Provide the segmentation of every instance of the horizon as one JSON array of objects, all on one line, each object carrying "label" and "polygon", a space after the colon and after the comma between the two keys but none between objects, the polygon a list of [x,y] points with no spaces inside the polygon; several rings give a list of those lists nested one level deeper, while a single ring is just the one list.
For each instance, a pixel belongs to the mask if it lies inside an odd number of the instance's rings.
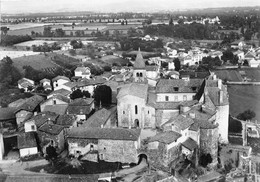
[{"label": "horizon", "polygon": [[0,0],[1,5],[0,10],[2,14],[24,14],[47,13],[77,12],[94,12],[107,13],[130,12],[151,12],[166,11],[191,10],[213,8],[222,8],[253,7],[260,6],[260,0],[215,0],[214,2],[210,2],[207,0],[175,0],[174,2],[170,0],[160,0],[160,2],[153,0],[142,0],[140,3],[140,0],[92,0],[77,0],[73,1],[67,0],[57,0],[53,1],[49,0],[42,0],[35,3],[35,0]]}]

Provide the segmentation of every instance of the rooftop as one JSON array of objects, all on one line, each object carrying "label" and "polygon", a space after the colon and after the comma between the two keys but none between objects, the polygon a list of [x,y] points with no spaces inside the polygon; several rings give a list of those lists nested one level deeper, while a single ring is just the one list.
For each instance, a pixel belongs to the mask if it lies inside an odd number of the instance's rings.
[{"label": "rooftop", "polygon": [[30,148],[37,147],[36,139],[34,133],[32,132],[27,132],[23,133],[20,133],[17,138],[18,145],[18,149]]},{"label": "rooftop", "polygon": [[167,144],[169,144],[176,141],[177,139],[181,137],[181,134],[178,133],[173,131],[168,131],[166,132],[162,132],[157,134],[149,139],[149,142],[155,142],[155,141]]},{"label": "rooftop", "polygon": [[170,124],[176,126],[181,130],[184,130],[188,128],[194,123],[193,119],[192,119],[188,117],[184,117],[183,115],[179,115],[176,117],[174,117],[170,119],[170,120],[163,124],[164,125]]},{"label": "rooftop", "polygon": [[0,108],[0,121],[8,120],[13,119],[15,119],[16,118],[15,113],[16,108]]},{"label": "rooftop", "polygon": [[53,135],[57,135],[62,131],[64,127],[60,125],[52,124],[45,124],[39,128],[39,131],[47,133]]},{"label": "rooftop", "polygon": [[143,57],[141,53],[140,48],[139,51],[137,53],[136,58],[134,64],[134,69],[145,69],[145,63],[143,59]]},{"label": "rooftop", "polygon": [[132,83],[124,85],[120,87],[118,88],[120,88],[119,92],[117,96],[117,98],[123,97],[129,95],[135,96],[143,99],[147,99],[148,84]]},{"label": "rooftop", "polygon": [[43,111],[45,112],[50,111],[48,112],[53,112],[59,115],[62,115],[66,113],[68,106],[69,105],[65,105],[66,104],[62,105],[47,105],[45,106]]},{"label": "rooftop", "polygon": [[76,120],[77,119],[75,115],[66,114],[64,115],[60,115],[57,119],[55,124],[60,125],[65,127],[69,127],[73,125],[73,124]]},{"label": "rooftop", "polygon": [[195,141],[189,137],[189,138],[182,143],[183,146],[191,151],[198,147],[197,143],[195,142],[197,141]]},{"label": "rooftop", "polygon": [[139,139],[141,130],[128,129],[118,128],[78,128],[75,127],[71,129],[68,134],[68,138],[72,138],[91,139],[99,139],[118,140],[125,140],[136,141]]},{"label": "rooftop", "polygon": [[57,76],[51,80],[53,81],[53,82],[58,80],[61,79],[69,81],[71,80],[67,77],[63,76]]},{"label": "rooftop", "polygon": [[31,97],[26,100],[26,102],[17,108],[16,112],[19,112],[21,110],[25,110],[31,112],[33,112],[36,108],[44,99],[44,98],[38,95],[35,95]]},{"label": "rooftop", "polygon": [[33,117],[29,120],[27,121],[31,121],[34,120],[37,127],[39,127],[43,125],[43,124],[49,120],[50,121],[55,121],[57,119],[58,115],[56,113],[47,111],[48,112],[42,112]]},{"label": "rooftop", "polygon": [[63,89],[59,89],[54,91],[49,94],[50,95],[54,95],[59,94],[65,96],[69,95],[71,92],[67,90],[62,88]]}]

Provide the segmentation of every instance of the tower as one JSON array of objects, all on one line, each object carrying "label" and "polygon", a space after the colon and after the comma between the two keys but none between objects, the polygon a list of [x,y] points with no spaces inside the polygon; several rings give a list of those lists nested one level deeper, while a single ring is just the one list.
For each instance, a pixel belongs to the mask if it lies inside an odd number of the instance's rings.
[{"label": "tower", "polygon": [[143,57],[141,53],[140,48],[139,48],[136,58],[134,65],[134,69],[133,74],[134,82],[144,82],[146,77],[145,63],[143,59]]}]

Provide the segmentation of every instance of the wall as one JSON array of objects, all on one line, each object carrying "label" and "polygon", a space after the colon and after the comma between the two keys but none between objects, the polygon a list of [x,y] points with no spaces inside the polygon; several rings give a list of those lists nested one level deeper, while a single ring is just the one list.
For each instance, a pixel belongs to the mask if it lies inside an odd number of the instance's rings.
[{"label": "wall", "polygon": [[132,163],[137,163],[138,161],[138,155],[136,145],[137,141],[116,140],[106,140],[100,139],[98,142],[98,149],[99,155],[103,154],[103,159],[106,161],[113,162]]},{"label": "wall", "polygon": [[53,135],[40,131],[38,133],[39,138],[41,142],[41,143],[45,143],[45,141],[48,141],[53,140],[54,142],[54,146],[59,148],[57,149],[61,151],[64,149],[64,130],[63,130],[57,135]]},{"label": "wall", "polygon": [[38,152],[37,147],[32,147],[34,148],[27,148],[21,149],[19,150],[20,154],[20,157],[23,157],[29,155],[37,154]]},{"label": "wall", "polygon": [[0,134],[0,160],[3,160],[3,156],[5,151],[4,148],[3,134],[1,132]]},{"label": "wall", "polygon": [[220,124],[219,125],[219,141],[222,143],[228,143],[228,134],[229,118],[229,105],[224,105],[226,106],[218,106],[217,108],[216,119],[216,123]]},{"label": "wall", "polygon": [[72,92],[73,91],[72,88],[62,84],[63,85],[60,85],[54,88],[54,90],[64,89]]},{"label": "wall", "polygon": [[[195,94],[197,93],[161,93],[157,94],[157,102],[177,102],[184,101],[184,98],[182,97],[186,96],[187,100],[188,101],[189,101],[193,100],[193,96],[197,95]],[[164,97],[168,96],[168,101],[166,101],[166,98]],[[179,98],[177,99],[179,100],[175,100],[175,97]]]},{"label": "wall", "polygon": [[81,153],[81,155],[83,155],[89,152],[90,150],[90,145],[93,145],[93,150],[97,150],[98,149],[97,144],[98,144],[98,140],[94,139],[80,139],[68,138],[68,146],[69,154],[75,155],[77,150],[78,151],[82,152]]},{"label": "wall", "polygon": [[146,77],[149,78],[153,78],[153,79],[157,78],[158,74],[158,72],[156,71],[146,71]]},{"label": "wall", "polygon": [[[25,132],[28,132],[37,131],[37,128],[34,122],[32,121],[28,122],[25,122],[24,124],[24,128]],[[34,130],[33,131],[32,126],[34,126]]]},{"label": "wall", "polygon": [[189,137],[195,141],[196,141],[199,146],[200,142],[200,131],[195,131],[189,130],[188,133],[188,137]]},{"label": "wall", "polygon": [[[60,88],[56,88],[70,81],[61,79],[53,82],[53,86],[54,90],[58,90]],[[58,85],[57,86],[57,84],[58,84]]]},{"label": "wall", "polygon": [[[146,75],[146,70],[143,70],[139,69],[141,70],[137,69],[139,70],[134,70],[133,73],[134,82],[144,82]],[[138,72],[139,74],[142,73],[142,77],[138,77],[137,74]]]},{"label": "wall", "polygon": [[[143,99],[129,95],[118,99],[117,109],[118,113],[118,123],[119,127],[135,127],[135,119],[139,120],[139,127],[142,128],[154,127],[155,125],[155,111],[152,107],[146,106],[146,101]],[[137,114],[135,114],[135,106],[137,106]],[[149,110],[149,115],[148,113]]]}]

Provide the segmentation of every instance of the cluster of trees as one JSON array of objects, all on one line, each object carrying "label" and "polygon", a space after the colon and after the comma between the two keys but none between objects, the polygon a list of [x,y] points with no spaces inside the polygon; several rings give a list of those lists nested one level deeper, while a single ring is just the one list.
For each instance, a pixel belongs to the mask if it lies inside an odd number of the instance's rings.
[{"label": "cluster of trees", "polygon": [[147,41],[139,39],[125,38],[124,38],[120,40],[121,50],[126,51],[128,51],[132,49],[134,50],[138,50],[139,48],[143,51],[151,52],[155,50],[155,49],[159,49],[163,48],[163,43],[161,39],[159,39],[155,41]]},{"label": "cluster of trees", "polygon": [[38,45],[40,46],[33,45],[32,48],[33,52],[50,52],[54,50],[59,50],[62,48],[55,42],[54,44],[50,46],[46,43],[42,44],[44,45]]},{"label": "cluster of trees", "polygon": [[238,60],[239,60],[238,56],[234,55],[231,50],[227,50],[225,51],[224,51],[222,56],[221,59],[226,63],[228,60],[231,64],[236,65],[238,64]]},{"label": "cluster of trees", "polygon": [[213,58],[210,56],[206,57],[203,57],[202,60],[202,64],[207,65],[208,68],[210,69],[216,66],[221,66],[222,65],[222,61],[220,60],[218,56],[214,58]]},{"label": "cluster of trees", "polygon": [[70,45],[73,46],[73,49],[78,49],[83,47],[83,43],[80,41],[75,40],[71,40]]},{"label": "cluster of trees", "polygon": [[247,110],[242,113],[238,114],[237,118],[244,121],[248,120],[252,120],[256,115],[255,112],[249,109]]},{"label": "cluster of trees", "polygon": [[70,98],[73,100],[79,98],[84,98],[82,97],[90,98],[91,95],[90,94],[88,91],[82,91],[79,89],[78,89],[74,91],[70,94]]},{"label": "cluster of trees", "polygon": [[100,85],[95,88],[93,97],[94,97],[96,104],[96,106],[100,106],[100,104],[103,106],[110,106],[112,101],[112,91],[110,87],[106,85]]},{"label": "cluster of trees", "polygon": [[213,26],[200,24],[195,22],[190,24],[164,25],[158,25],[148,26],[144,26],[144,34],[147,35],[145,34],[153,35],[171,37],[175,37],[187,39],[215,39],[216,37],[214,34],[215,31],[216,33],[216,28]]},{"label": "cluster of trees", "polygon": [[17,85],[17,81],[22,78],[22,76],[19,71],[18,71],[16,67],[13,66],[13,62],[11,58],[7,56],[1,60],[0,65],[0,90],[1,92],[7,89],[13,87],[11,86]]},{"label": "cluster of trees", "polygon": [[11,46],[15,44],[31,40],[33,39],[28,35],[3,35],[1,38],[1,40],[0,45],[5,46]]}]

